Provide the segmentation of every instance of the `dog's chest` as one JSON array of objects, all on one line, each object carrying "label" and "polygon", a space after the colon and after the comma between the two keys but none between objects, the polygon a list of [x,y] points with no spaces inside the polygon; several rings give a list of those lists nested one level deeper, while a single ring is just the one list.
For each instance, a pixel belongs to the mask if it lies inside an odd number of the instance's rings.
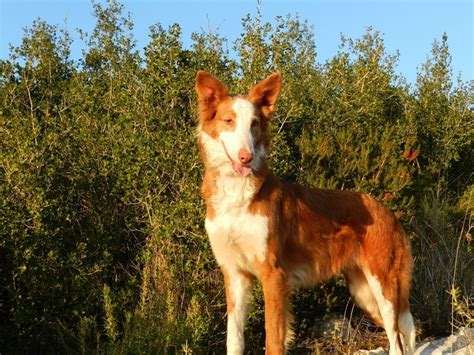
[{"label": "dog's chest", "polygon": [[212,206],[215,213],[211,218],[207,218],[205,224],[206,230],[210,239],[212,249],[219,265],[232,269],[242,269],[258,276],[254,266],[254,261],[263,262],[266,256],[268,233],[268,217],[263,215],[254,214],[249,211],[249,206],[252,194],[252,187],[242,183],[243,178],[234,181],[230,180],[221,181],[209,202]]}]

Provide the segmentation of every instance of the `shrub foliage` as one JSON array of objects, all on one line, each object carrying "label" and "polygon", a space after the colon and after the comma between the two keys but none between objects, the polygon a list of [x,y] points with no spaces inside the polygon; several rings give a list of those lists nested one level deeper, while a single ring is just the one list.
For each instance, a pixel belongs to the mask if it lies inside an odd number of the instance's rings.
[{"label": "shrub foliage", "polygon": [[[196,70],[205,69],[230,84],[231,92],[242,92],[274,70],[283,73],[284,88],[272,126],[271,166],[283,178],[314,186],[367,191],[385,202],[401,219],[412,241],[416,263],[413,297],[414,314],[427,332],[449,332],[451,318],[448,290],[472,296],[473,271],[471,234],[474,114],[472,89],[459,79],[453,83],[447,37],[434,42],[431,55],[421,67],[415,85],[410,85],[396,74],[397,54],[386,54],[382,35],[369,27],[361,39],[342,38],[339,53],[323,64],[317,62],[312,29],[296,16],[279,17],[265,24],[259,14],[242,19],[243,33],[229,53],[227,40],[213,32],[192,34],[193,45],[185,49],[179,25],[150,27],[149,43],[141,54],[135,47],[132,20],[124,15],[123,6],[112,0],[105,5],[93,4],[96,26],[90,35],[81,33],[86,48],[78,61],[70,57],[71,40],[68,32],[39,20],[26,30],[21,44],[12,48],[9,58],[0,61],[1,175],[0,194],[0,349],[33,352],[62,352],[164,353],[197,349],[216,351],[223,348],[225,317],[223,285],[203,230],[203,206],[198,192],[203,169],[195,143],[196,109],[193,83]],[[344,295],[338,287],[339,281],[296,296],[294,303],[297,321],[302,328],[336,309]],[[250,326],[257,332],[249,346],[262,344],[261,303],[258,299]],[[426,296],[437,302],[431,305]]]}]

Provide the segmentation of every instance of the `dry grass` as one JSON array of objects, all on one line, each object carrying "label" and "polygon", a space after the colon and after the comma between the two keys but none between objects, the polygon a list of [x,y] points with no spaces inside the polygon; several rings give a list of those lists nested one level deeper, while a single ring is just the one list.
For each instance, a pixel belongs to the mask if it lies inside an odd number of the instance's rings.
[{"label": "dry grass", "polygon": [[425,319],[421,326],[428,334],[436,336],[454,333],[461,324],[466,325],[470,316],[466,317],[466,302],[472,304],[474,285],[474,257],[471,233],[474,227],[472,210],[468,208],[456,209],[456,203],[441,188],[424,198],[420,214],[414,222],[415,232],[412,243],[416,253],[413,285],[411,299],[415,318]]},{"label": "dry grass", "polygon": [[346,303],[346,308],[343,316],[336,316],[320,322],[323,326],[314,331],[311,337],[302,340],[292,349],[291,353],[300,354],[350,354],[362,349],[373,349],[381,347],[386,348],[388,343],[384,330],[378,327],[370,320],[364,316],[351,300]]}]

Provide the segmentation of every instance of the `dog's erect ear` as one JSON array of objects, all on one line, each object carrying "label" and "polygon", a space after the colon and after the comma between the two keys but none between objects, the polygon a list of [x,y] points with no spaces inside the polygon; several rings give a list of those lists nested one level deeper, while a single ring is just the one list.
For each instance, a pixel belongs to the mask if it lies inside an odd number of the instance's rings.
[{"label": "dog's erect ear", "polygon": [[202,119],[209,119],[213,118],[215,113],[217,109],[217,105],[221,102],[226,98],[228,94],[228,90],[226,86],[213,76],[204,71],[200,70],[197,74],[196,78],[195,89],[198,95],[199,101],[199,106],[200,114]]},{"label": "dog's erect ear", "polygon": [[249,97],[250,101],[261,108],[262,113],[266,119],[269,119],[275,108],[275,105],[280,92],[281,82],[281,76],[278,72],[269,76],[260,82],[250,90]]}]

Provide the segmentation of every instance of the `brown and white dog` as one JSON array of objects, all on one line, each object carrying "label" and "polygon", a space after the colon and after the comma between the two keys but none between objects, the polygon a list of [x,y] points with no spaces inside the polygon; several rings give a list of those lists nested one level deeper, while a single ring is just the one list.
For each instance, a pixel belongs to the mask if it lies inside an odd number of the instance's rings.
[{"label": "brown and white dog", "polygon": [[409,244],[400,225],[393,214],[369,195],[346,191],[309,188],[280,181],[269,169],[266,158],[269,147],[268,125],[280,91],[281,81],[279,72],[271,75],[252,88],[248,95],[230,96],[226,86],[207,72],[198,71],[195,87],[199,101],[198,141],[205,167],[202,194],[207,206],[205,226],[215,256],[224,276],[227,305],[227,354],[242,354],[244,350],[244,330],[253,281],[256,277],[263,286],[265,309],[266,354],[284,354],[290,334],[289,296],[294,289],[301,286],[308,287],[340,273],[344,274],[355,301],[375,322],[386,330],[390,346],[390,354],[413,353],[415,341],[415,329],[408,300],[412,268],[412,260]]}]

